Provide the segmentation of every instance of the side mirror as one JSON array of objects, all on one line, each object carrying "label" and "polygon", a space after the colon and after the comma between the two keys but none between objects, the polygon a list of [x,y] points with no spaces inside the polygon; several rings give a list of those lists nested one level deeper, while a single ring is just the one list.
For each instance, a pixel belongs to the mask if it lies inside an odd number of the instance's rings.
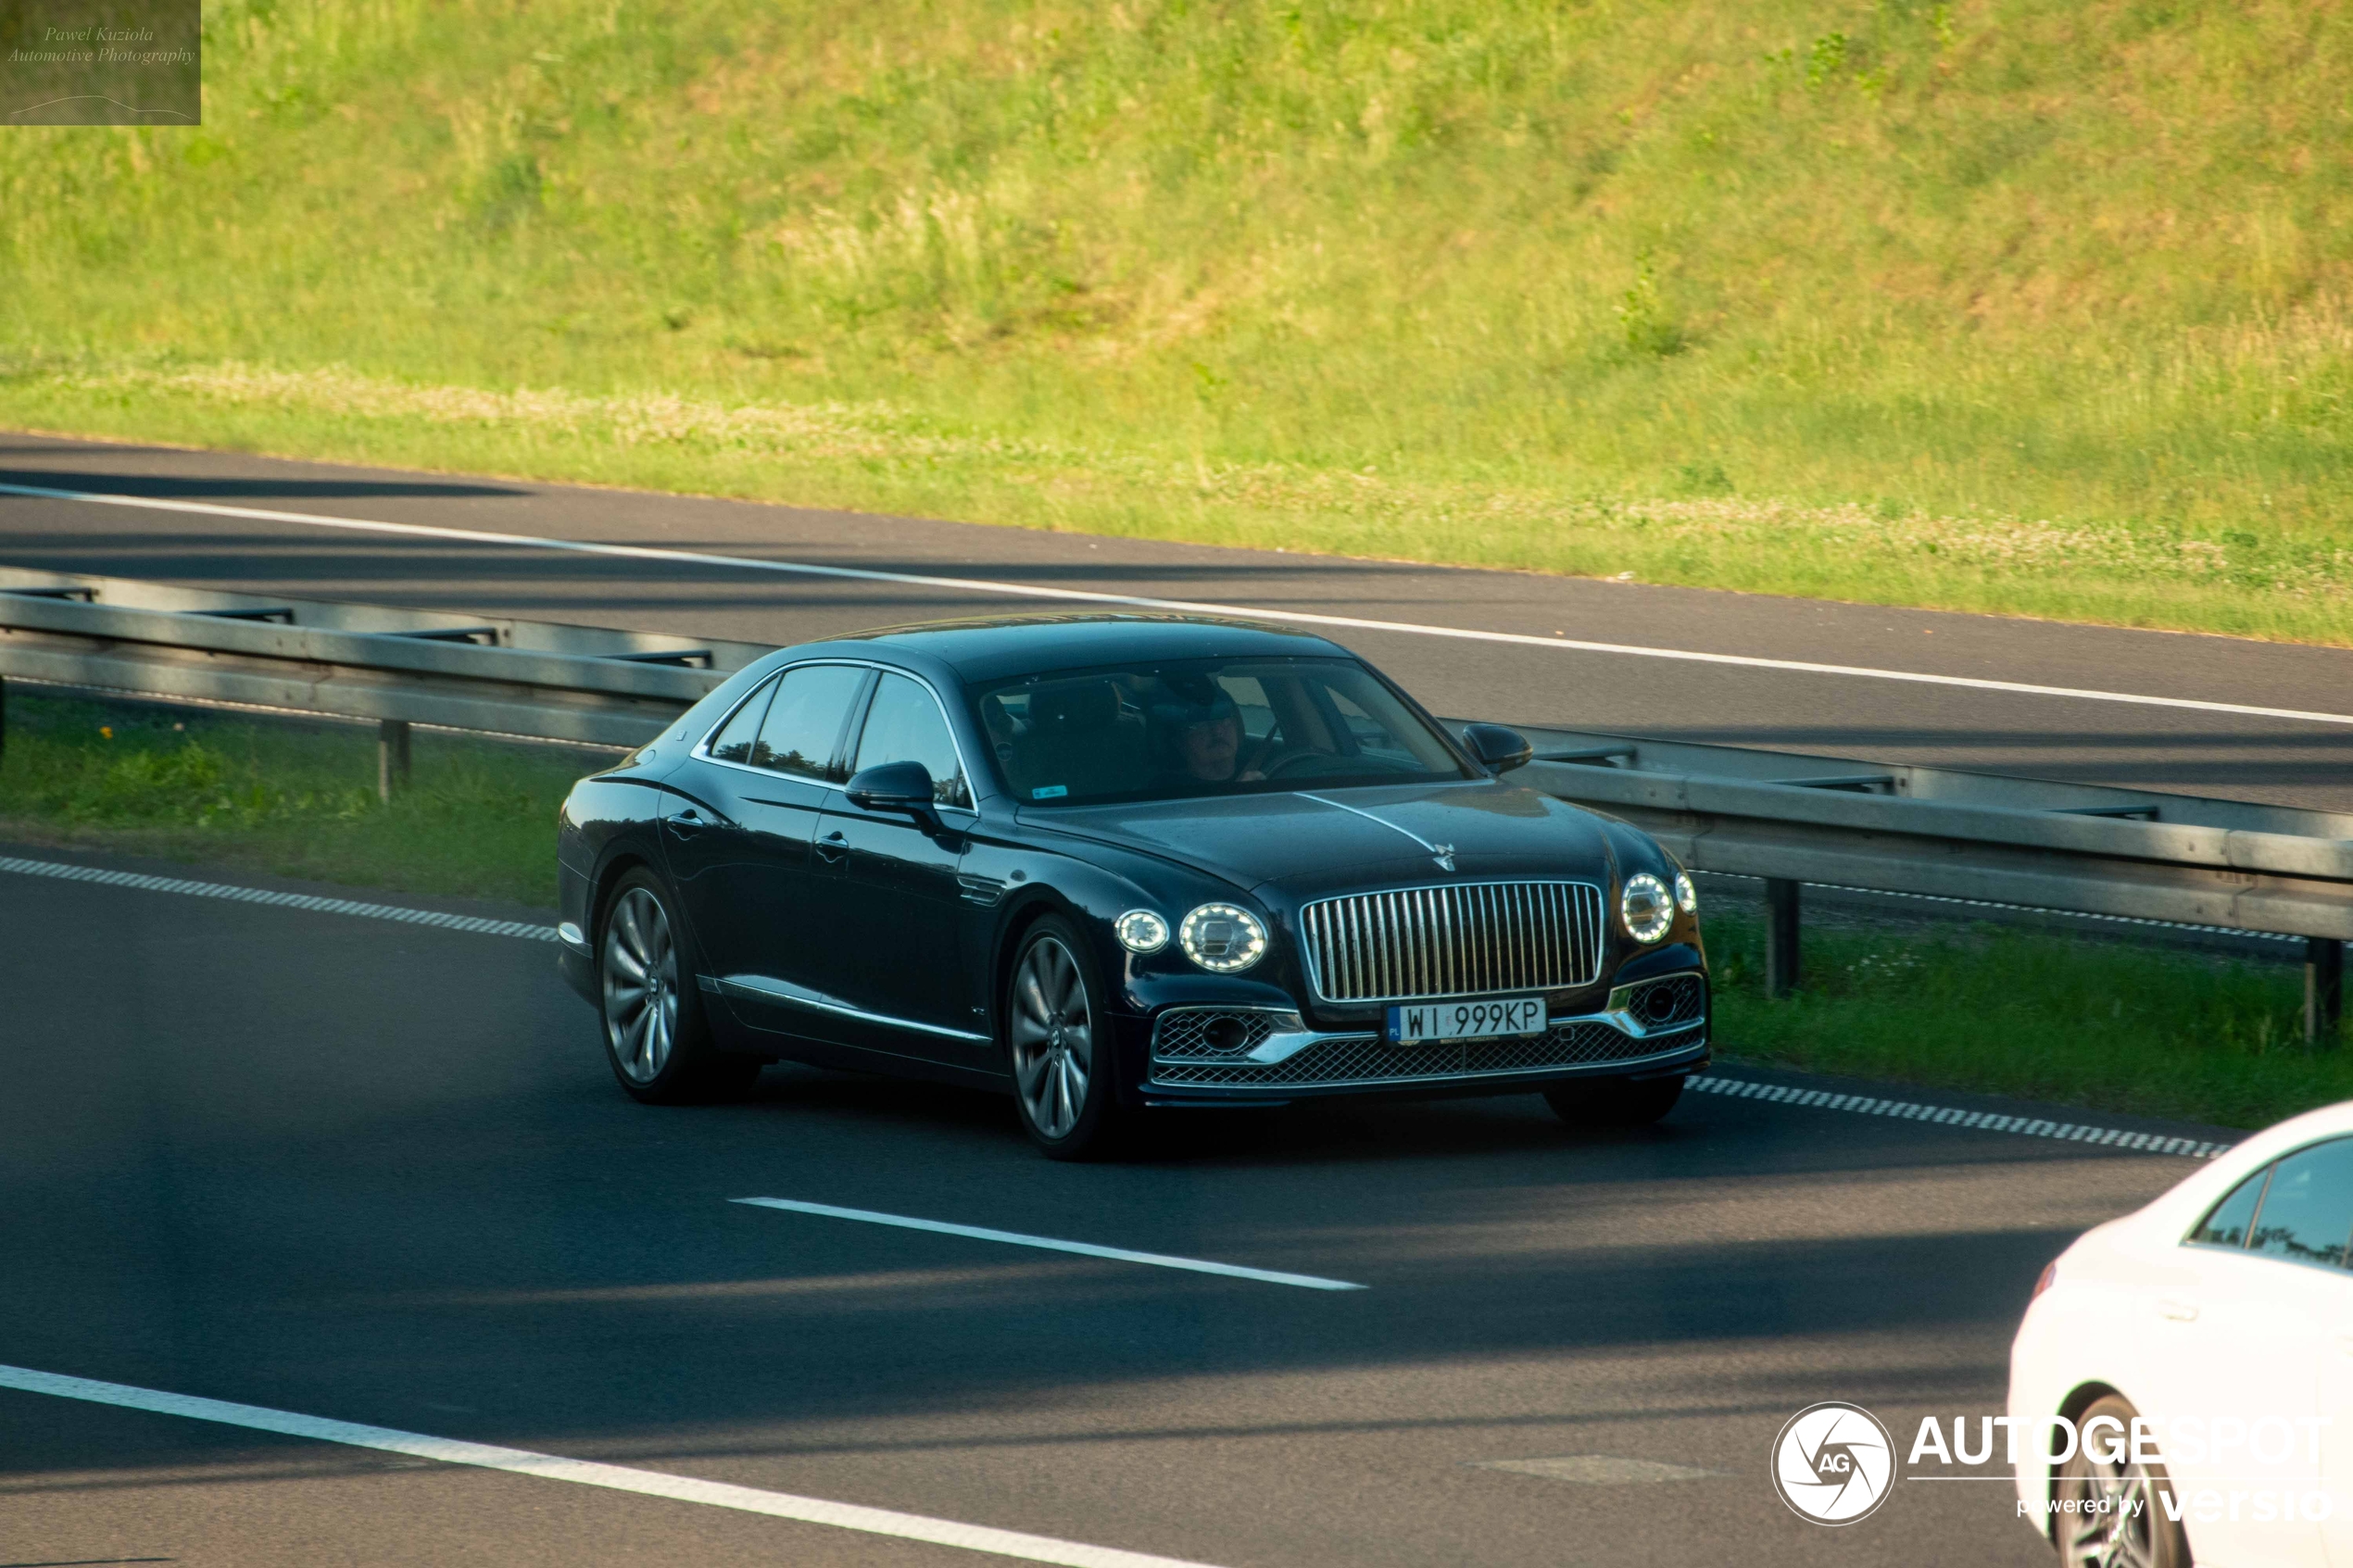
[{"label": "side mirror", "polygon": [[1519,733],[1505,726],[1487,723],[1474,723],[1466,726],[1463,734],[1465,743],[1478,759],[1499,773],[1514,770],[1529,762],[1533,757],[1532,745]]},{"label": "side mirror", "polygon": [[935,784],[926,767],[919,761],[903,760],[880,764],[862,770],[851,777],[845,785],[844,794],[851,805],[866,810],[906,812],[935,832],[940,824],[936,810]]}]

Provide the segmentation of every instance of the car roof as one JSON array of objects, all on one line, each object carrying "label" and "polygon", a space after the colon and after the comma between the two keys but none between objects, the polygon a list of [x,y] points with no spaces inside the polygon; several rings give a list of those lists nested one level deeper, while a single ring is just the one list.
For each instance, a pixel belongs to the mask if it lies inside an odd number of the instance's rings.
[{"label": "car roof", "polygon": [[1097,612],[960,620],[885,628],[837,637],[793,651],[803,656],[825,646],[847,645],[925,656],[948,666],[965,681],[985,682],[1031,673],[1134,662],[1205,658],[1289,657],[1353,658],[1346,649],[1324,638],[1245,621],[1206,617]]}]

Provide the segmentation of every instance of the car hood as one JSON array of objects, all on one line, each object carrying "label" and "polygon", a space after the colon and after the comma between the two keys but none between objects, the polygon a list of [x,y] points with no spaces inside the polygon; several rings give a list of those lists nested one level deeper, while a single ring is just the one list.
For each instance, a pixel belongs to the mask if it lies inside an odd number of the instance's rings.
[{"label": "car hood", "polygon": [[[1302,898],[1377,880],[1389,884],[1505,875],[1569,875],[1606,881],[1612,862],[1602,822],[1592,813],[1525,787],[1488,781],[1262,794],[1066,809],[1024,809],[1027,822],[1191,864],[1244,888],[1274,888]],[[1452,870],[1440,861],[1451,850]]]}]

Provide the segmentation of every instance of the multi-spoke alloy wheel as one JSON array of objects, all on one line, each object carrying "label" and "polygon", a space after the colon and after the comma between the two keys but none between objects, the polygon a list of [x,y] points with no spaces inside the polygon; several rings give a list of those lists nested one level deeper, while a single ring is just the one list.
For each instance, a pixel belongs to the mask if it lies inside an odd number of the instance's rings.
[{"label": "multi-spoke alloy wheel", "polygon": [[[2054,1500],[2072,1506],[2057,1514],[2056,1543],[2065,1568],[2185,1568],[2191,1560],[2180,1523],[2170,1518],[2159,1499],[2171,1494],[2170,1481],[2161,1462],[2133,1463],[2128,1448],[2108,1442],[2110,1434],[2105,1427],[2095,1441],[2095,1452],[2079,1451],[2062,1464],[2054,1478]],[[2114,1434],[2130,1433],[2138,1412],[2123,1399],[2111,1395],[2097,1401],[2076,1419],[2079,1431],[2102,1415],[2114,1419]]]},{"label": "multi-spoke alloy wheel", "polygon": [[634,1098],[649,1103],[680,1103],[735,1098],[755,1085],[765,1058],[720,1050],[691,980],[695,968],[686,933],[675,917],[672,894],[648,869],[635,868],[626,872],[611,894],[601,926],[599,976],[603,1029],[608,1059],[620,1084]]},{"label": "multi-spoke alloy wheel", "polygon": [[1073,953],[1056,935],[1045,935],[1031,942],[1013,977],[1012,1030],[1013,1052],[1018,1089],[1031,1123],[1049,1140],[1068,1137],[1086,1109],[1093,1071],[1093,1021],[1086,985]]},{"label": "multi-spoke alloy wheel", "polygon": [[668,1063],[678,1037],[678,961],[670,920],[657,895],[643,884],[626,887],[615,901],[607,922],[601,969],[604,1018],[609,1049],[617,1071],[633,1085],[651,1085]]},{"label": "multi-spoke alloy wheel", "polygon": [[1032,929],[1013,965],[1007,999],[1008,1042],[1022,1121],[1031,1138],[1046,1152],[1061,1159],[1101,1154],[1108,1145],[1114,1110],[1108,1040],[1093,1004],[1088,967],[1082,957],[1079,937],[1059,918],[1049,918]]}]

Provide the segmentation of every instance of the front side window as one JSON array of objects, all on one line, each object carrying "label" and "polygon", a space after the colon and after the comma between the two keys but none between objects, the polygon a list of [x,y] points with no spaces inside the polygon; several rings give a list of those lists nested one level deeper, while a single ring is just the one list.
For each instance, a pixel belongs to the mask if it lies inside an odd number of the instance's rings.
[{"label": "front side window", "polygon": [[809,665],[788,670],[778,683],[747,761],[756,767],[837,784],[845,775],[836,763],[844,727],[867,672],[861,667],[840,665]]},{"label": "front side window", "polygon": [[955,744],[937,702],[926,686],[906,676],[885,671],[875,693],[858,745],[852,772],[888,762],[912,760],[922,763],[932,775],[936,801],[942,805],[966,807],[971,802]]},{"label": "front side window", "polygon": [[1055,806],[1473,778],[1452,746],[1367,669],[1353,660],[1330,659],[1246,659],[1188,660],[1019,677],[975,688],[970,697],[1012,794],[1024,803]]}]

